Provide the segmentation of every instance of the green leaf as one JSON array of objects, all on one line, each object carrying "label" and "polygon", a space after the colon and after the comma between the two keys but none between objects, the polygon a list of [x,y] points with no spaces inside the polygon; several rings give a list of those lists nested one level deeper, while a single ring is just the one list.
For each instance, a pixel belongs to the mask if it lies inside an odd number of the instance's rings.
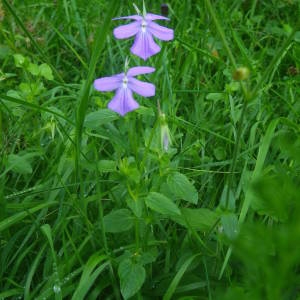
[{"label": "green leaf", "polygon": [[119,118],[117,114],[114,112],[108,109],[102,109],[88,114],[85,119],[84,126],[90,129],[96,129],[101,125],[112,122],[113,121]]},{"label": "green leaf", "polygon": [[40,74],[40,69],[38,65],[31,63],[29,63],[29,67],[28,65],[27,69],[32,75],[36,76]]},{"label": "green leaf", "polygon": [[118,270],[118,274],[120,278],[121,292],[124,299],[128,299],[134,295],[139,291],[143,284],[145,280],[145,270],[143,266],[139,264],[133,262],[129,259],[124,259],[120,264]]},{"label": "green leaf", "polygon": [[222,93],[209,93],[206,97],[207,100],[212,100],[216,101],[224,99],[224,94]]},{"label": "green leaf", "polygon": [[233,240],[237,237],[239,230],[238,220],[237,216],[233,213],[226,213],[221,216],[221,223],[223,227],[225,235],[231,240]]},{"label": "green leaf", "polygon": [[144,200],[139,197],[137,197],[134,199],[131,197],[127,197],[126,199],[126,203],[129,208],[131,209],[135,216],[138,216],[136,217],[141,218],[144,206],[144,201],[141,200]]},{"label": "green leaf", "polygon": [[170,174],[167,179],[167,183],[170,189],[176,197],[177,197],[186,201],[196,204],[198,203],[198,195],[197,191],[194,186],[188,179],[185,175],[184,175],[180,173],[176,172],[171,174]]},{"label": "green leaf", "polygon": [[16,67],[22,68],[26,60],[24,56],[20,54],[15,54],[13,55],[14,59],[14,60]]},{"label": "green leaf", "polygon": [[224,160],[226,157],[226,149],[225,151],[224,147],[217,147],[213,149],[213,153],[217,160]]},{"label": "green leaf", "polygon": [[39,66],[40,75],[44,77],[44,78],[48,80],[52,80],[54,79],[53,75],[52,70],[49,65],[48,65],[44,63]]},{"label": "green leaf", "polygon": [[116,162],[112,160],[100,160],[97,165],[98,167],[99,172],[112,172],[116,171]]},{"label": "green leaf", "polygon": [[169,215],[180,215],[181,213],[179,209],[175,203],[171,200],[165,196],[159,193],[155,192],[150,192],[148,196],[146,198],[146,205],[153,210],[159,213]]},{"label": "green leaf", "polygon": [[49,207],[53,205],[57,204],[57,202],[47,202],[49,203],[44,203],[36,206],[32,208],[13,215],[7,218],[0,222],[0,232],[19,222],[27,216],[28,216],[44,208]]},{"label": "green leaf", "polygon": [[109,261],[105,261],[108,259],[105,255],[99,255],[98,253],[94,253],[89,259],[85,265],[78,285],[74,294],[73,295],[72,300],[86,299],[85,298],[88,292],[101,272],[104,271],[109,264]]},{"label": "green leaf", "polygon": [[121,209],[110,212],[109,214],[105,215],[103,219],[105,230],[107,232],[115,233],[129,230],[133,225],[133,217],[131,213],[128,209]]},{"label": "green leaf", "polygon": [[173,299],[173,295],[180,281],[187,270],[196,257],[197,257],[201,254],[197,254],[190,257],[182,264],[182,265],[173,279],[168,288],[166,292],[163,297],[163,300],[168,300]]},{"label": "green leaf", "polygon": [[181,210],[182,216],[176,217],[172,217],[173,220],[178,223],[186,227],[192,227],[194,230],[199,231],[204,231],[204,232],[209,230],[215,225],[218,220],[219,216],[217,212],[204,208],[190,209],[192,208],[184,208],[182,209]]},{"label": "green leaf", "polygon": [[300,43],[300,31],[297,31],[294,36],[294,40],[299,43]]},{"label": "green leaf", "polygon": [[31,165],[27,159],[23,156],[15,155],[16,154],[11,154],[7,156],[9,157],[8,158],[6,167],[11,170],[17,173],[24,174],[30,174],[32,173],[32,169]]},{"label": "green leaf", "polygon": [[0,44],[0,59],[4,59],[8,57],[8,54],[9,56],[12,50],[8,47],[8,46]]}]

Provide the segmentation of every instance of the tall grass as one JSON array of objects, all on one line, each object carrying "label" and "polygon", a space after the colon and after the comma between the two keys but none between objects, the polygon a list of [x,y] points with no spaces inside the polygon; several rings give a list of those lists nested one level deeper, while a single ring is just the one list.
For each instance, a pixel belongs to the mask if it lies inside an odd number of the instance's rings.
[{"label": "tall grass", "polygon": [[[113,93],[97,93],[91,86],[94,79],[122,72],[124,61],[133,40],[120,41],[113,39],[112,30],[120,21],[110,21],[114,17],[135,14],[131,4],[115,1],[3,1],[0,10],[0,204],[0,299],[282,299],[298,299],[300,295],[299,261],[300,221],[299,176],[300,172],[299,105],[299,20],[300,5],[298,1],[169,1],[169,27],[175,30],[175,41],[162,44],[162,52],[151,58],[147,65],[156,67],[156,71],[143,79],[156,84],[156,96],[152,98],[136,98],[142,107],[123,118],[105,108]],[[161,146],[161,133],[168,128],[172,142],[167,151]],[[147,10],[160,15],[160,3],[146,2]],[[131,66],[147,64],[136,57],[131,56]],[[250,76],[238,76],[247,69]]]}]

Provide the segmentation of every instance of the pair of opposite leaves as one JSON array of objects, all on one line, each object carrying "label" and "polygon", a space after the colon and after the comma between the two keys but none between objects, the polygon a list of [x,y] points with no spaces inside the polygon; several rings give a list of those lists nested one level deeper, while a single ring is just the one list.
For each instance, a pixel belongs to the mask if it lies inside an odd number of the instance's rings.
[{"label": "pair of opposite leaves", "polygon": [[[108,108],[116,112],[122,116],[131,111],[137,109],[139,105],[133,97],[133,92],[145,97],[150,97],[155,95],[155,87],[153,84],[141,81],[135,78],[135,76],[154,72],[155,68],[144,66],[137,66],[129,69],[125,72],[108,77],[99,78],[94,81],[94,86],[97,91],[112,91],[116,90],[116,93],[112,100],[108,103]],[[116,39],[125,39],[135,36],[134,42],[130,50],[134,54],[145,60],[159,52],[161,48],[154,41],[153,36],[161,40],[166,41],[172,40],[174,38],[174,34],[173,30],[162,26],[154,22],[156,20],[169,20],[168,18],[154,14],[148,13],[142,16],[136,15],[117,18],[113,20],[124,19],[130,19],[135,21],[126,25],[122,25],[114,29],[113,33]]]}]

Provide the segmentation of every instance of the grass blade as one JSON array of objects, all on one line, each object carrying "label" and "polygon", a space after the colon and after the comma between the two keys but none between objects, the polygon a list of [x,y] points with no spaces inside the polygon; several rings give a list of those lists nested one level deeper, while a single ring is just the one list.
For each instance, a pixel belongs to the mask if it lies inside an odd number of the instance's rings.
[{"label": "grass blade", "polygon": [[[102,26],[99,26],[95,36],[95,44],[93,49],[88,71],[87,78],[83,86],[80,98],[76,116],[76,155],[75,160],[76,178],[80,180],[79,162],[80,156],[80,148],[83,129],[83,125],[88,105],[90,89],[92,83],[94,79],[94,74],[96,66],[97,61],[100,55],[105,43],[106,37],[109,27],[111,20],[116,13],[118,8],[118,1],[112,1],[107,11],[107,14]],[[81,191],[82,193],[82,186]]]},{"label": "grass blade", "polygon": [[178,271],[176,275],[172,281],[168,289],[163,297],[163,300],[168,300],[172,299],[172,297],[180,281],[187,269],[194,260],[194,259],[200,255],[201,254],[196,254],[186,260],[182,265]]}]

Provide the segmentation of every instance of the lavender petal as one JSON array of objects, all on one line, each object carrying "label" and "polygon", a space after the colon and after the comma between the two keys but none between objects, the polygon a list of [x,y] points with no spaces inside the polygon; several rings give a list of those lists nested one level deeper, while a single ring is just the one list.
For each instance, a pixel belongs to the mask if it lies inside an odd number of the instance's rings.
[{"label": "lavender petal", "polygon": [[118,74],[110,77],[105,77],[97,79],[94,82],[94,88],[99,91],[111,91],[115,90],[122,85],[122,74]]},{"label": "lavender petal", "polygon": [[174,39],[174,32],[173,30],[166,27],[161,26],[153,22],[150,22],[148,26],[148,29],[150,32],[152,34],[157,38],[161,40],[168,41]]},{"label": "lavender petal", "polygon": [[153,20],[167,20],[169,21],[170,19],[166,17],[159,15],[149,13],[147,14],[146,15],[145,19],[148,20],[152,21]]},{"label": "lavender petal", "polygon": [[113,33],[116,39],[125,39],[133,36],[136,35],[140,28],[140,22],[138,21],[136,21],[129,24],[119,26],[114,29]]},{"label": "lavender petal", "polygon": [[118,89],[116,94],[113,98],[108,104],[108,108],[116,112],[122,116],[123,116],[127,113],[138,108],[139,104],[133,98],[131,90],[127,88],[121,88],[119,89]]},{"label": "lavender petal", "polygon": [[135,38],[134,43],[130,50],[134,54],[140,57],[145,60],[159,52],[161,48],[155,43],[152,36],[150,32],[145,32],[139,31]]},{"label": "lavender petal", "polygon": [[155,71],[155,68],[151,67],[143,66],[137,66],[139,67],[134,67],[130,68],[127,72],[127,76],[134,77],[132,76],[136,76],[142,74],[146,74],[151,73]]},{"label": "lavender petal", "polygon": [[155,87],[153,84],[141,81],[134,78],[129,78],[128,84],[128,88],[132,90],[134,92],[142,96],[146,97],[150,97],[155,95]]},{"label": "lavender petal", "polygon": [[117,17],[112,19],[112,20],[116,20],[129,19],[137,20],[138,21],[143,19],[141,16],[137,15],[129,15],[131,16]]}]

